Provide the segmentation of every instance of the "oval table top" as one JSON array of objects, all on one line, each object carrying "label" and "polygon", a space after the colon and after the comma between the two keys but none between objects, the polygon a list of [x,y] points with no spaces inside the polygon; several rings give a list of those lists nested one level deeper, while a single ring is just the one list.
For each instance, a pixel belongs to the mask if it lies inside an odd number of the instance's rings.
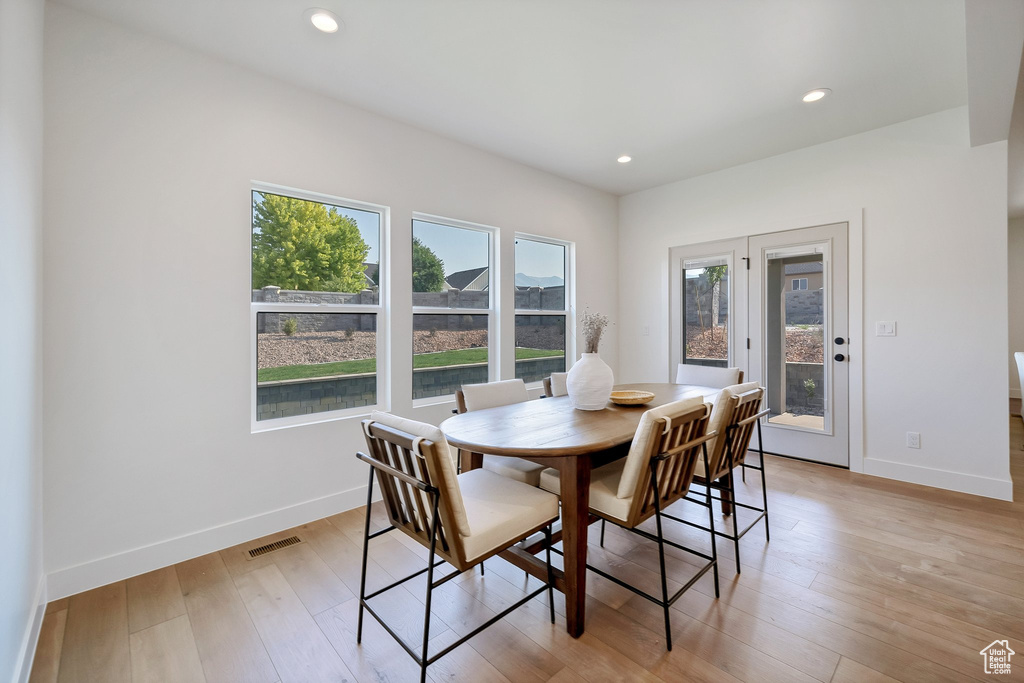
[{"label": "oval table top", "polygon": [[706,401],[713,401],[721,389],[700,386],[663,383],[616,384],[615,390],[651,391],[656,396],[651,402],[638,406],[622,406],[611,403],[601,411],[574,410],[567,396],[535,400],[460,414],[447,419],[439,425],[452,446],[471,452],[506,456],[559,457],[597,453],[631,441],[642,415],[646,410],[674,401],[702,395]]}]

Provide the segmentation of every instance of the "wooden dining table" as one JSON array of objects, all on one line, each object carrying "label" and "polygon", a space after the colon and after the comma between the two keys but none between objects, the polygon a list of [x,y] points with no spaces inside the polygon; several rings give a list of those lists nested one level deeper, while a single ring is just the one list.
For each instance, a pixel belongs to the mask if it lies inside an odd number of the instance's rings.
[{"label": "wooden dining table", "polygon": [[[463,471],[481,467],[484,453],[491,457],[518,457],[554,468],[560,472],[561,512],[561,531],[553,542],[562,541],[563,570],[555,572],[555,587],[565,595],[567,630],[574,638],[583,634],[585,626],[586,571],[588,526],[594,520],[589,511],[589,494],[592,469],[624,455],[645,410],[674,401],[699,396],[711,402],[721,389],[700,386],[662,383],[618,384],[614,390],[650,391],[656,395],[651,402],[640,406],[622,406],[610,403],[601,411],[574,410],[568,397],[546,398],[459,414],[445,420],[440,426],[450,444],[461,450]],[[546,564],[534,555],[543,549],[543,539],[528,539],[502,553],[501,557],[542,580],[547,581]]]}]

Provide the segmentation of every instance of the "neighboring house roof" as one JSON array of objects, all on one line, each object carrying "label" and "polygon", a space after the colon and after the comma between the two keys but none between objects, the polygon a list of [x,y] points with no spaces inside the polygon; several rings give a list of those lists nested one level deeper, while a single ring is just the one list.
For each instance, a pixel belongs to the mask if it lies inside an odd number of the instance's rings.
[{"label": "neighboring house roof", "polygon": [[460,271],[448,275],[445,279],[448,288],[452,289],[481,291],[487,289],[488,279],[488,267],[482,267]]},{"label": "neighboring house roof", "polygon": [[791,275],[815,273],[819,273],[823,272],[823,264],[819,261],[812,262],[791,264],[785,265],[785,275]]},{"label": "neighboring house roof", "polygon": [[379,268],[379,264],[375,263],[364,263],[364,277],[366,282],[369,287],[376,286],[374,280]]}]

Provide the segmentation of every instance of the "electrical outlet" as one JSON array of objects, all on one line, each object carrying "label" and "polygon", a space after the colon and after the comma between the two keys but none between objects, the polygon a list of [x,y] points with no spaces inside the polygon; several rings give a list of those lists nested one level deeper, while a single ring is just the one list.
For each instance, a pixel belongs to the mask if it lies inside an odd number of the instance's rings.
[{"label": "electrical outlet", "polygon": [[646,325],[642,327],[642,336],[649,336],[650,332],[650,327]]},{"label": "electrical outlet", "polygon": [[907,432],[906,437],[906,444],[908,448],[919,449],[921,448],[921,437],[920,433],[916,432]]}]

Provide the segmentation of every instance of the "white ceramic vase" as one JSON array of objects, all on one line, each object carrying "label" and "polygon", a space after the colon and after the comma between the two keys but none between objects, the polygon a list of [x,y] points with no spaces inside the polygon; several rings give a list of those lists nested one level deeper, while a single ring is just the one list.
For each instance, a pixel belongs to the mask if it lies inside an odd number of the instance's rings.
[{"label": "white ceramic vase", "polygon": [[568,395],[574,408],[581,410],[595,411],[603,409],[607,406],[614,383],[613,373],[609,366],[602,361],[597,353],[583,353],[581,359],[573,365],[568,374],[566,380]]}]

